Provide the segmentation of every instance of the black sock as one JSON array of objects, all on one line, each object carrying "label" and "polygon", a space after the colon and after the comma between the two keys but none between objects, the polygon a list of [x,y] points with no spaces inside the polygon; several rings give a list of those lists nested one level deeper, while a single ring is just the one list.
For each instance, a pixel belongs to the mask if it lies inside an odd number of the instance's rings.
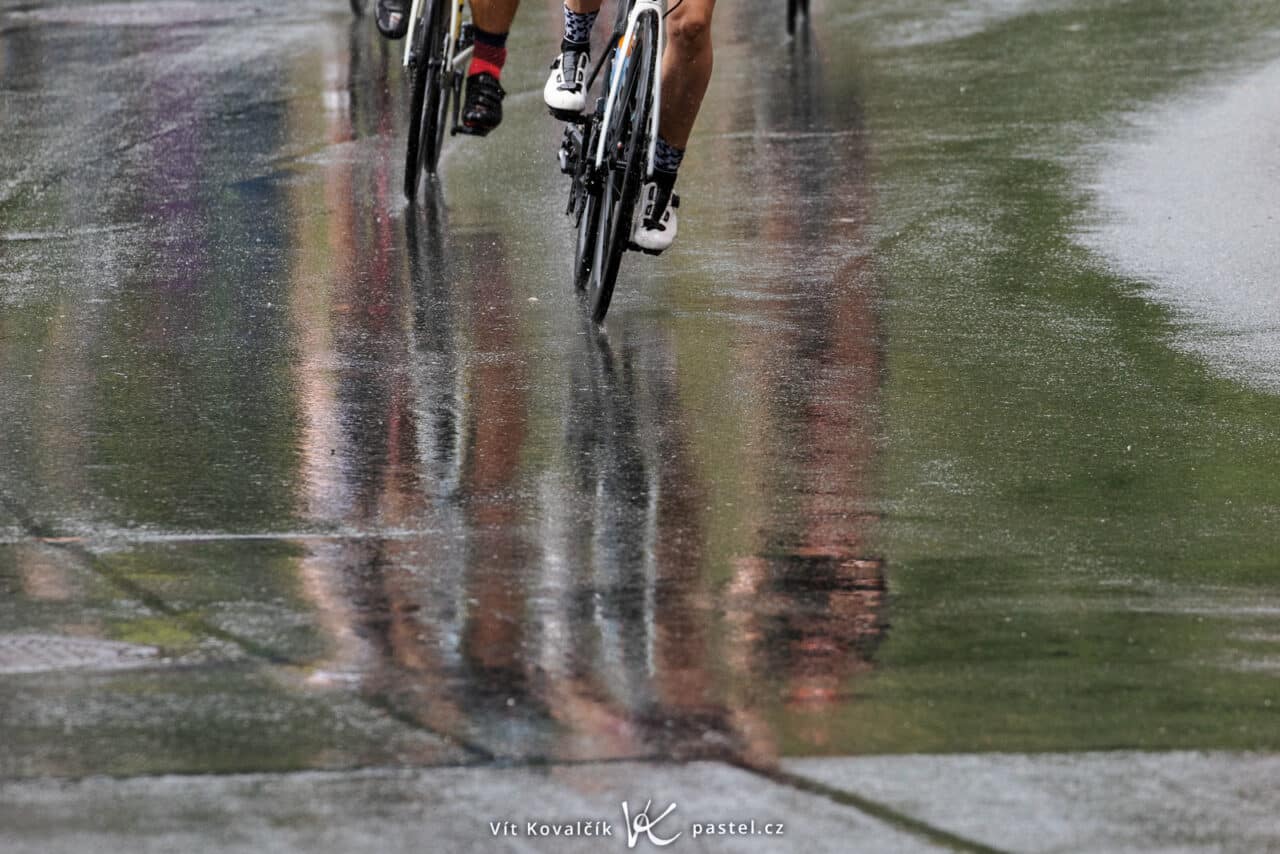
[{"label": "black sock", "polygon": [[686,150],[671,145],[660,133],[655,148],[655,168],[674,174],[679,170]]},{"label": "black sock", "polygon": [[472,27],[476,43],[488,45],[494,48],[505,49],[509,33],[492,33],[477,27]]}]

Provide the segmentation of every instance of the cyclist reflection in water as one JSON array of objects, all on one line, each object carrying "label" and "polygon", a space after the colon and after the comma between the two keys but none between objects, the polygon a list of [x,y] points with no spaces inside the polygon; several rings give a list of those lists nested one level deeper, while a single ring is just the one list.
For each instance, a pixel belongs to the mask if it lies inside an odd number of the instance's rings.
[{"label": "cyclist reflection in water", "polygon": [[[712,73],[713,49],[710,28],[715,0],[669,0],[666,47],[663,58],[660,124],[654,178],[643,186],[640,198],[644,216],[637,218],[632,241],[642,248],[658,254],[670,246],[676,237],[679,197],[672,193],[679,168]],[[462,120],[470,131],[483,135],[501,124],[504,93],[500,80],[507,53],[506,40],[520,0],[471,0],[475,35],[475,48],[468,76]],[[590,66],[590,35],[604,0],[566,0],[564,7],[564,37],[544,89],[544,99],[554,115],[563,117],[582,112],[586,106],[585,82]],[[378,0],[377,22],[381,33],[391,38],[403,38],[408,28],[409,0]]]}]

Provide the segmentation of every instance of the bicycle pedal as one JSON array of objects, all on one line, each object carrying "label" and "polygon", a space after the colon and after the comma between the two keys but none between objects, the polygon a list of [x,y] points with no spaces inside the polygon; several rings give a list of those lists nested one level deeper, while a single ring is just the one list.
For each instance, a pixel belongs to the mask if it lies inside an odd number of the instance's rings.
[{"label": "bicycle pedal", "polygon": [[582,142],[582,132],[572,127],[566,127],[560,146],[557,152],[557,157],[560,170],[563,174],[572,175],[576,173],[581,154]]},{"label": "bicycle pedal", "polygon": [[462,124],[455,124],[451,130],[451,135],[465,135],[477,137],[484,137],[488,135],[492,129],[490,128],[472,128]]}]

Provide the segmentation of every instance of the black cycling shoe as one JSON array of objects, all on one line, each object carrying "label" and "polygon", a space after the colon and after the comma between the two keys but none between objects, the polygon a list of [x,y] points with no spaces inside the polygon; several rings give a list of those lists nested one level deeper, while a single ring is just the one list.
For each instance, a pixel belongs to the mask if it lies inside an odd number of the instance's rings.
[{"label": "black cycling shoe", "polygon": [[375,17],[378,30],[383,36],[394,40],[403,38],[407,32],[409,24],[409,12],[407,0],[377,0]]},{"label": "black cycling shoe", "polygon": [[499,125],[502,120],[502,103],[505,93],[497,78],[487,72],[482,72],[468,77],[462,116],[463,129],[469,134],[484,136]]}]

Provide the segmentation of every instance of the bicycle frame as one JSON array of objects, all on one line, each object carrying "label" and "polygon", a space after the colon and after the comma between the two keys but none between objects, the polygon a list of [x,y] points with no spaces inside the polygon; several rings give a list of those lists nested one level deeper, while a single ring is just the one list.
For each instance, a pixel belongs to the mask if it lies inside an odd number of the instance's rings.
[{"label": "bicycle frame", "polygon": [[[618,51],[619,56],[611,73],[610,88],[603,120],[603,127],[609,127],[618,97],[622,76],[619,72],[622,58],[628,56],[633,44],[634,33],[641,17],[645,15],[655,15],[658,34],[657,57],[653,70],[653,109],[651,114],[645,178],[652,178],[655,166],[659,119],[661,111],[661,65],[666,43],[665,18],[668,0],[634,0],[623,36],[614,49]],[[594,159],[595,168],[600,169],[604,161],[605,149],[605,135],[601,133]]]},{"label": "bicycle frame", "polygon": [[417,23],[421,16],[423,0],[414,0],[410,12],[410,23],[408,32],[408,36],[405,41],[403,61],[402,65],[407,68],[410,64],[414,39],[416,32]]},{"label": "bicycle frame", "polygon": [[[464,0],[451,3],[451,11],[449,27],[449,38],[445,48],[444,67],[450,71],[455,73],[469,64],[474,48],[469,46],[454,57],[454,51],[461,35]],[[410,15],[410,35],[406,40],[403,61],[403,67],[409,67],[411,60],[413,41],[412,35],[416,30],[416,24],[423,13],[424,0],[413,0]]]}]

